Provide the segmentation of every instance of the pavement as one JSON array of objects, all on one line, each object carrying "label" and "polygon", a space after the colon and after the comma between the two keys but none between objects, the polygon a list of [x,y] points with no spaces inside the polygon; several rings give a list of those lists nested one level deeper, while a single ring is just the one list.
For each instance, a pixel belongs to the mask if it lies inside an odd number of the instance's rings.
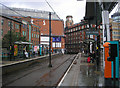
[{"label": "pavement", "polygon": [[[74,62],[72,66],[68,72],[67,73],[67,74],[61,81],[58,85],[58,88],[60,87],[60,88],[65,86],[72,87],[70,86],[77,87],[101,87],[106,86],[103,69],[103,63],[102,65],[103,58],[101,57],[99,66],[97,66],[96,61],[93,63],[87,63],[86,61],[87,57],[85,57],[80,54],[79,53],[78,57]],[[109,84],[110,82],[107,83]],[[118,84],[120,87],[119,83]],[[108,86],[110,85],[106,85]]]}]

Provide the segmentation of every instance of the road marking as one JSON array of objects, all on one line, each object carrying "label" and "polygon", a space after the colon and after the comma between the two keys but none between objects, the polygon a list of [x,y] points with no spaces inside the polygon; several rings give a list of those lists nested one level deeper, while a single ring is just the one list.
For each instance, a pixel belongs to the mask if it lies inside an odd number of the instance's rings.
[{"label": "road marking", "polygon": [[57,88],[59,88],[62,83],[64,80],[66,76],[70,70],[75,60],[77,59],[78,55],[79,54],[77,54],[74,60],[66,72],[61,80],[57,86]]}]

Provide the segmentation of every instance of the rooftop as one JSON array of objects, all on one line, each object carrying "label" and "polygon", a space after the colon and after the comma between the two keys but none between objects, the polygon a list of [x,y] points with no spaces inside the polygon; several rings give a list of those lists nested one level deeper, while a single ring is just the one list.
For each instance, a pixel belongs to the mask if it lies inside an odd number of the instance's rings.
[{"label": "rooftop", "polygon": [[[1,8],[2,8],[2,14],[5,14],[9,16],[17,16],[21,17],[22,16],[26,17],[29,16],[33,18],[47,19],[49,19],[49,12],[48,11],[44,11],[33,9],[19,8],[11,7],[7,8],[2,6],[2,7],[0,7]],[[59,18],[56,13],[52,12],[51,11],[52,19],[53,20],[61,20],[63,19],[59,19]]]}]

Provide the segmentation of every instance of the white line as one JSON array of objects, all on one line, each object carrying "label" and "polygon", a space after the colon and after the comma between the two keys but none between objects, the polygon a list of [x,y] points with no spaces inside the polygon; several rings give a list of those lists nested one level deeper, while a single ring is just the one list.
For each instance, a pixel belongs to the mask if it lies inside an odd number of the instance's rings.
[{"label": "white line", "polygon": [[74,62],[78,56],[78,55],[77,53],[76,57],[66,72],[61,80],[57,86],[57,88],[59,88],[66,76],[70,70]]}]

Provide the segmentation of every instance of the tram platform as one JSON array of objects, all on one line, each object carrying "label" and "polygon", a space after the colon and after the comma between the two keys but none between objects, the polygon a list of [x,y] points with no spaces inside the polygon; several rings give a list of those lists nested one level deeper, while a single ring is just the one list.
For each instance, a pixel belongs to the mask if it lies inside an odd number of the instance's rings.
[{"label": "tram platform", "polygon": [[[106,81],[106,78],[105,80],[104,76],[103,61],[102,63],[103,59],[102,56],[101,56],[99,64],[99,66],[97,66],[96,61],[93,63],[87,63],[86,58],[87,60],[87,57],[83,55],[79,55],[79,57],[74,61],[72,66],[68,72],[66,74],[58,85],[58,87],[63,88],[61,87],[66,86],[81,87],[100,87],[111,86],[109,87],[113,86],[110,81],[114,81],[112,80],[111,79]],[[116,82],[116,86],[119,87],[120,85],[120,83],[119,85],[120,81],[118,79]]]}]

